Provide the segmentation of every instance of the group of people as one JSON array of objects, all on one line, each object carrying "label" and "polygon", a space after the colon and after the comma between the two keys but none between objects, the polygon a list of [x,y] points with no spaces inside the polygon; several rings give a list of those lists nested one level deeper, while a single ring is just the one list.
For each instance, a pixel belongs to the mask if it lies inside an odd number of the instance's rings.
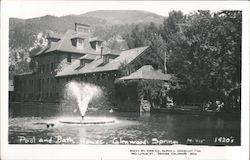
[{"label": "group of people", "polygon": [[224,106],[224,102],[222,102],[218,100],[212,103],[210,100],[205,106],[204,109],[206,111],[215,111],[219,112]]}]

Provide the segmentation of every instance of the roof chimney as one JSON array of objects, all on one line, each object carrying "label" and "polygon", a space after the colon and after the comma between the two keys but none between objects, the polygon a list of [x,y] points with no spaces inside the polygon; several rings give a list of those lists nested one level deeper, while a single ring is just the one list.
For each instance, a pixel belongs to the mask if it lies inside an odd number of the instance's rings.
[{"label": "roof chimney", "polygon": [[101,53],[100,58],[102,58],[103,54],[103,46],[101,46]]}]

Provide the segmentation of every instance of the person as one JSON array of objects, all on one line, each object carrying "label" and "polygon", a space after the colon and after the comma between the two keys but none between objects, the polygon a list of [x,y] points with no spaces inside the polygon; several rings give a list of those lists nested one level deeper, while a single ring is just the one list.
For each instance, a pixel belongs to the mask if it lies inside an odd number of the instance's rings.
[{"label": "person", "polygon": [[218,112],[222,109],[220,108],[223,108],[224,104],[224,102],[220,102],[220,101],[216,104],[218,105],[216,109],[217,113]]},{"label": "person", "polygon": [[201,106],[203,111],[206,111],[207,109],[207,107],[208,109],[211,103],[209,100],[208,102],[204,104]]},{"label": "person", "polygon": [[205,109],[208,111],[213,111],[217,110],[218,106],[218,105],[220,102],[221,101],[216,101],[213,103],[209,104],[207,108]]},{"label": "person", "polygon": [[205,110],[207,110],[205,111],[209,110],[212,104],[211,100],[210,102],[209,100],[204,109]]}]

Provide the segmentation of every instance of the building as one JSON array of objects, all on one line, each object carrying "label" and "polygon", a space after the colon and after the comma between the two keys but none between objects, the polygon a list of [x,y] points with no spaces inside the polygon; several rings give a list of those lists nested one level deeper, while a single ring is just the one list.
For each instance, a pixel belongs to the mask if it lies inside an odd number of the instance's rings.
[{"label": "building", "polygon": [[[123,44],[126,42],[115,42],[114,48],[106,49],[103,45],[103,40],[94,37],[90,37],[90,25],[75,23],[75,30],[69,30],[64,34],[48,34],[47,38],[48,42],[47,46],[39,52],[32,55],[31,56],[32,61],[35,66],[32,72],[20,74],[14,77],[15,95],[15,101],[57,101],[63,98],[63,92],[65,84],[73,80],[97,84],[108,90],[113,88],[115,79],[119,78],[125,75],[129,75],[144,65],[151,64],[154,68],[163,69],[163,60],[157,54],[153,52],[149,46],[142,47],[131,49],[127,49],[127,47],[120,47],[119,44]],[[111,90],[110,94],[115,94]],[[121,70],[125,71],[127,72],[121,72]]]},{"label": "building", "polygon": [[[170,90],[170,86],[173,86],[177,84],[178,80],[173,74],[165,74],[160,70],[156,70],[150,65],[144,65],[139,69],[128,76],[124,76],[118,79],[120,84],[116,83],[117,100],[120,111],[129,111],[150,112],[151,108],[169,108],[173,106],[173,98],[168,93]],[[157,96],[151,96],[152,92],[157,93]],[[151,87],[154,88],[155,89],[151,89]],[[158,85],[153,84],[157,83]]]}]

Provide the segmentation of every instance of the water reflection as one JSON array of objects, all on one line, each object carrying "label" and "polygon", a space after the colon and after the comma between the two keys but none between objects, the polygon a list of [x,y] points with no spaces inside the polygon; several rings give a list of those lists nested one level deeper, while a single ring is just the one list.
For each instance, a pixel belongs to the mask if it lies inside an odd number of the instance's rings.
[{"label": "water reflection", "polygon": [[[49,140],[52,136],[53,141],[50,143],[60,144],[71,144],[70,139],[63,141],[66,143],[57,143],[57,140],[61,138],[64,139],[71,138],[77,144],[114,144],[114,141],[124,143],[135,140],[147,141],[146,143],[152,144],[152,142],[160,142],[160,140],[165,140],[165,142],[172,141],[176,141],[181,144],[210,145],[240,145],[240,118],[230,117],[198,116],[190,115],[159,114],[141,115],[138,113],[125,113],[115,112],[111,113],[107,111],[98,111],[86,113],[90,117],[100,117],[115,118],[117,123],[104,125],[70,125],[59,123],[60,116],[46,116],[44,115],[54,113],[58,108],[50,108],[38,109],[37,113],[30,108],[30,106],[23,110],[18,109],[14,111],[12,109],[12,116],[9,120],[9,143],[16,144],[25,143],[24,141],[20,142],[20,137],[35,137],[37,144],[44,142],[46,145],[50,142]],[[215,137],[232,137],[235,139],[233,143],[215,143]],[[46,123],[54,123],[54,126],[47,128]],[[27,111],[30,116],[32,111],[34,113],[33,117],[28,116]],[[41,139],[49,139],[46,141],[38,141]],[[194,140],[204,140],[202,143]],[[80,115],[69,115],[78,117]],[[162,143],[165,144],[172,144],[170,143]]]}]

